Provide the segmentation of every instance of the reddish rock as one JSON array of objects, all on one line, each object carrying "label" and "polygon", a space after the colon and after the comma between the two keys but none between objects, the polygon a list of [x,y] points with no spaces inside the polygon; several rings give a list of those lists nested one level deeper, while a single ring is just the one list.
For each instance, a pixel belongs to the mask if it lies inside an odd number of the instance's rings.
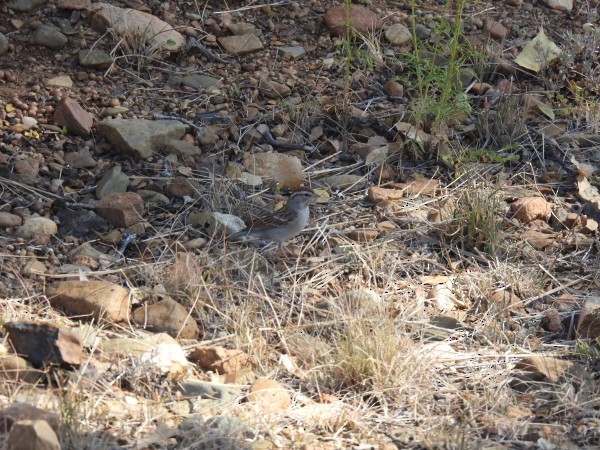
[{"label": "reddish rock", "polygon": [[47,422],[43,420],[24,420],[15,423],[7,440],[7,448],[14,450],[60,450],[61,446],[56,434]]},{"label": "reddish rock", "polygon": [[515,218],[524,223],[529,223],[538,219],[547,220],[551,213],[553,205],[541,197],[525,197],[517,200],[511,204],[511,210],[514,214]]},{"label": "reddish rock", "polygon": [[257,379],[251,386],[250,391],[247,397],[248,402],[254,403],[254,404],[267,413],[281,411],[288,409],[291,404],[291,399],[287,390],[279,383],[273,380],[261,378],[263,379]]},{"label": "reddish rock", "polygon": [[23,420],[43,420],[47,422],[55,432],[58,432],[60,428],[60,415],[35,407],[26,403],[16,403],[11,406],[0,411],[0,433],[5,433],[11,430],[13,425],[17,422]]},{"label": "reddish rock", "polygon": [[110,195],[99,201],[96,207],[96,212],[101,216],[116,226],[123,227],[129,227],[142,221],[144,210],[144,204],[140,195],[132,192],[125,192]]},{"label": "reddish rock", "polygon": [[132,318],[135,323],[151,331],[158,332],[164,332],[175,338],[186,339],[197,339],[199,332],[199,327],[193,318],[183,306],[170,298],[166,298],[153,304],[143,306],[135,310],[132,315]]},{"label": "reddish rock", "polygon": [[580,337],[590,339],[596,339],[600,337],[600,297],[589,297],[585,302],[581,312],[580,318],[577,325],[577,332]]},{"label": "reddish rock", "polygon": [[85,137],[89,135],[93,124],[93,116],[82,107],[81,107],[77,101],[65,96],[57,105],[54,112],[53,121],[58,125],[65,127],[69,133]]},{"label": "reddish rock", "polygon": [[[379,22],[378,14],[365,7],[356,5],[349,5],[349,26],[354,31],[363,34],[369,33],[375,31]],[[323,17],[325,23],[333,34],[340,36],[345,35],[346,31],[346,15],[345,6],[334,6],[327,11]]]}]

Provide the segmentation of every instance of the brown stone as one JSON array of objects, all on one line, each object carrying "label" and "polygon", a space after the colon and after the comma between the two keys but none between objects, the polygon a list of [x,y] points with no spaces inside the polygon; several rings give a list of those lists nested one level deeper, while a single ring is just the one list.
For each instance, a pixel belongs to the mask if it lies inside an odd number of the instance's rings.
[{"label": "brown stone", "polygon": [[[379,23],[379,18],[377,14],[371,10],[365,7],[356,5],[349,5],[349,9],[348,13],[349,19],[349,28],[355,32],[365,34],[375,31]],[[323,17],[325,23],[332,33],[338,36],[342,36],[346,34],[346,6],[334,6],[327,11]]]},{"label": "brown stone", "polygon": [[151,305],[145,305],[135,310],[132,315],[132,318],[135,323],[153,332],[164,332],[175,338],[188,339],[198,339],[199,327],[195,321],[184,307],[171,298],[166,298]]},{"label": "brown stone", "polygon": [[120,322],[128,320],[130,307],[129,290],[117,284],[104,281],[87,280],[87,281],[74,280],[57,283],[46,287],[46,295],[51,305],[56,308],[60,308],[70,315],[89,317],[97,320],[102,319],[112,322]]},{"label": "brown stone", "polygon": [[577,333],[581,338],[596,339],[600,336],[600,297],[591,297],[586,299],[583,307],[580,316],[577,326]]},{"label": "brown stone", "polygon": [[68,97],[66,97],[59,101],[55,108],[53,120],[57,125],[65,127],[69,133],[85,137],[89,135],[93,124],[93,116],[88,112],[75,100]]},{"label": "brown stone", "polygon": [[110,195],[100,200],[96,207],[96,212],[116,226],[125,227],[129,227],[140,222],[144,213],[144,204],[142,199],[139,194],[132,192],[125,192]]},{"label": "brown stone", "polygon": [[190,361],[194,362],[203,370],[210,370],[222,374],[239,372],[248,369],[252,369],[252,364],[251,357],[247,354],[240,350],[234,349],[228,349],[218,346],[197,346],[192,351],[188,358]]},{"label": "brown stone", "polygon": [[514,214],[515,218],[524,223],[529,223],[538,219],[547,220],[551,213],[553,205],[541,197],[525,197],[517,200],[511,204],[511,210]]},{"label": "brown stone", "polygon": [[288,409],[291,404],[291,399],[287,390],[278,382],[270,379],[261,378],[254,381],[250,388],[250,391],[247,397],[247,401],[254,404],[267,413],[281,411]]}]

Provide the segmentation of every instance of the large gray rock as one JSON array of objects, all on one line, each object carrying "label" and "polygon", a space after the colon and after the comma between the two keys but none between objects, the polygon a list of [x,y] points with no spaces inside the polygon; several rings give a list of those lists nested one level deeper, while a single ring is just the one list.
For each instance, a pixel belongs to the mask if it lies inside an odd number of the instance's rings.
[{"label": "large gray rock", "polygon": [[181,139],[184,135],[186,131],[186,126],[178,121],[168,120],[120,119],[109,119],[102,122],[98,125],[98,132],[114,145],[117,151],[126,154],[132,155],[141,159],[145,159],[161,151],[167,142],[172,139]]}]

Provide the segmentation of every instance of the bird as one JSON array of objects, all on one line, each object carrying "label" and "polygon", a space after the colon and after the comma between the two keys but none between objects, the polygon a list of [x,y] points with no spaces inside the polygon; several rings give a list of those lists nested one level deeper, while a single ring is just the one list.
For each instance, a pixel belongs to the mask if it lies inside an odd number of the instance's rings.
[{"label": "bird", "polygon": [[309,205],[315,194],[313,190],[307,187],[301,186],[292,192],[286,204],[278,210],[274,211],[263,211],[249,219],[250,224],[243,230],[233,233],[228,238],[232,240],[238,240],[242,238],[254,240],[266,240],[276,242],[280,251],[283,248],[285,241],[290,240],[301,232],[305,228],[309,221],[310,214]]}]

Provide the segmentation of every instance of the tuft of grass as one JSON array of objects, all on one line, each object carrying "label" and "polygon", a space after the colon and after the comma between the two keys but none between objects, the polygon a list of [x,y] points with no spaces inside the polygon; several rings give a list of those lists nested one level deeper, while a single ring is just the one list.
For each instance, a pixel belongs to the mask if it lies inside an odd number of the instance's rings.
[{"label": "tuft of grass", "polygon": [[498,191],[494,189],[483,187],[476,187],[472,189],[465,189],[456,200],[454,210],[453,218],[445,231],[445,235],[452,245],[468,251],[478,250],[494,254],[498,248],[500,242],[502,229],[501,214],[502,200]]}]

